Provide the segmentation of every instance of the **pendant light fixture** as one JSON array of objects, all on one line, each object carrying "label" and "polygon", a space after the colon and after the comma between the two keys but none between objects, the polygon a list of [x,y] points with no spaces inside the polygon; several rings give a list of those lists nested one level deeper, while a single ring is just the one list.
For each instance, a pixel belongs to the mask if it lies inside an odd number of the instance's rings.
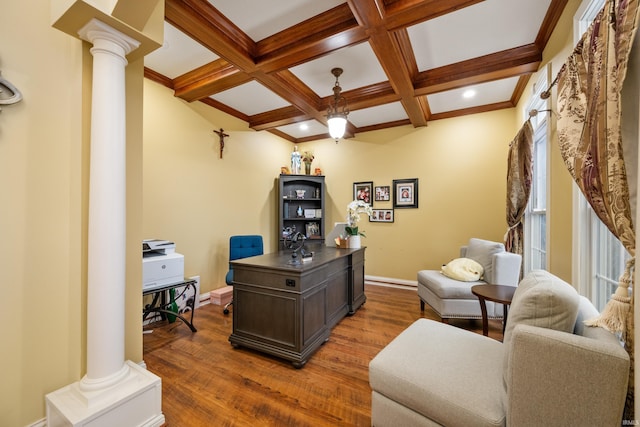
[{"label": "pendant light fixture", "polygon": [[334,93],[333,98],[333,102],[328,109],[328,124],[330,136],[335,139],[336,142],[345,135],[348,111],[346,99],[341,94],[342,89],[339,84],[338,78],[342,74],[343,70],[340,68],[334,68],[330,71],[336,78],[333,90]]}]

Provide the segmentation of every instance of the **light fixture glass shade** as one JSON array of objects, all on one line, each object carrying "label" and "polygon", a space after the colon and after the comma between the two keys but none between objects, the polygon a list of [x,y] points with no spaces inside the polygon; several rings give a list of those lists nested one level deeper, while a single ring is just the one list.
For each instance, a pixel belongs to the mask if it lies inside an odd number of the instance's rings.
[{"label": "light fixture glass shade", "polygon": [[343,137],[345,133],[347,120],[343,115],[335,115],[328,118],[328,122],[329,132],[331,137],[337,140]]}]

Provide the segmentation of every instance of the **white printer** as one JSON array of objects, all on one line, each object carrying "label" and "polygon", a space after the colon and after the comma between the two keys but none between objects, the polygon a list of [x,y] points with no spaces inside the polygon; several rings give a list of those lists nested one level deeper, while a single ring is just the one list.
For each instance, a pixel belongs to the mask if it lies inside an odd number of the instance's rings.
[{"label": "white printer", "polygon": [[152,290],[169,284],[184,281],[184,255],[175,252],[175,243],[165,240],[151,239],[147,239],[142,241],[143,257],[143,291]]}]

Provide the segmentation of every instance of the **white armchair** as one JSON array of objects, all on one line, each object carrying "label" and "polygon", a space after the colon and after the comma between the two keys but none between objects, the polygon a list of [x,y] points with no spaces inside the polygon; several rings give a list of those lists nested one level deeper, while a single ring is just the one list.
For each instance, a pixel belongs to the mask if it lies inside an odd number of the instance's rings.
[{"label": "white armchair", "polygon": [[[506,252],[503,244],[482,239],[472,238],[466,246],[461,247],[460,258],[469,258],[478,262],[484,268],[484,277],[479,281],[466,282],[453,279],[446,276],[439,270],[420,270],[417,275],[418,283],[417,289],[420,300],[420,307],[423,312],[425,303],[429,305],[445,323],[449,318],[482,319],[481,307],[477,298],[471,291],[472,286],[480,284],[491,284],[517,286],[520,278],[520,271],[522,259],[520,255]],[[487,317],[491,319],[503,319],[503,308],[502,304],[486,301]]]}]

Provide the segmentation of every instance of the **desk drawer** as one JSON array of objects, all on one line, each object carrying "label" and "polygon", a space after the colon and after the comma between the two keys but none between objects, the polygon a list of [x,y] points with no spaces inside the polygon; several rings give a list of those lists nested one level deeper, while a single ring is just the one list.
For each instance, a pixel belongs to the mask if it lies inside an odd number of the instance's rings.
[{"label": "desk drawer", "polygon": [[324,266],[302,274],[294,274],[283,272],[266,272],[260,269],[254,269],[250,267],[241,266],[234,268],[234,282],[272,289],[287,290],[299,292],[303,292],[321,284],[326,280],[327,274],[327,268]]}]

